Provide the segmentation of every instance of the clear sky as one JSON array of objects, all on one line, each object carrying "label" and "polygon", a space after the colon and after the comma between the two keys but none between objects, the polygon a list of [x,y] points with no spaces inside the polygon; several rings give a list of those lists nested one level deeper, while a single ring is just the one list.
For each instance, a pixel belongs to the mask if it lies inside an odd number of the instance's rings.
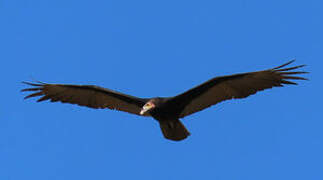
[{"label": "clear sky", "polygon": [[[0,52],[1,68],[0,75],[2,83],[0,110],[0,180],[104,180],[108,179],[177,180],[215,179],[220,180],[314,180],[323,179],[323,115],[322,111],[323,21],[323,1],[319,0],[275,0],[267,1],[245,0],[211,1],[193,1],[103,0],[0,0]],[[173,142],[163,138],[157,122],[152,119],[110,110],[98,110],[66,104],[45,102],[36,104],[34,100],[23,100],[24,94],[18,91],[27,87],[20,82],[38,80],[50,83],[93,84],[141,97],[173,96],[216,76],[259,70],[275,67],[296,58],[295,65],[308,64],[304,69],[312,73],[304,75],[311,81],[302,81],[299,86],[291,86],[264,91],[243,100],[226,101],[182,120],[191,133],[189,138],[180,142]]]}]

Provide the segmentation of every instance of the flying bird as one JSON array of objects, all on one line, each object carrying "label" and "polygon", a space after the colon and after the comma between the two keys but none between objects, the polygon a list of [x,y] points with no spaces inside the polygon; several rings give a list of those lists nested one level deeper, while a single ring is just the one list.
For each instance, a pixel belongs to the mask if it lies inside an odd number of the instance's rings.
[{"label": "flying bird", "polygon": [[291,64],[294,60],[274,68],[261,71],[252,72],[216,77],[205,82],[181,94],[171,97],[140,98],[97,86],[89,85],[50,84],[39,82],[35,83],[25,82],[22,83],[33,86],[32,88],[23,89],[22,91],[32,91],[33,93],[25,97],[25,99],[33,97],[40,96],[37,102],[48,100],[55,102],[59,101],[63,103],[67,103],[99,109],[109,109],[122,111],[142,116],[150,116],[159,122],[160,127],[164,137],[170,140],[179,141],[187,138],[190,134],[188,130],[184,126],[179,119],[200,111],[225,100],[234,99],[245,98],[260,91],[274,87],[283,87],[283,85],[297,85],[291,80],[308,80],[295,75],[307,73],[303,71],[293,71],[306,65],[302,65],[286,68],[287,65]]}]

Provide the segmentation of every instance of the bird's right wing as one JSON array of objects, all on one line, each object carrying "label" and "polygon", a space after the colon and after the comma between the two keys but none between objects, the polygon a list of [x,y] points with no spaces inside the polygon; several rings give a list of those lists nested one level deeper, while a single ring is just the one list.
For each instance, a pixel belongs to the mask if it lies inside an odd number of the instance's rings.
[{"label": "bird's right wing", "polygon": [[274,68],[262,71],[252,72],[232,75],[219,77],[214,78],[204,83],[181,94],[172,98],[168,101],[168,105],[174,108],[174,110],[177,114],[177,116],[181,118],[202,110],[220,102],[225,100],[241,98],[245,98],[260,91],[274,87],[280,87],[286,84],[297,84],[288,80],[307,80],[302,77],[294,76],[292,75],[307,73],[302,71],[289,71],[303,67],[304,65],[297,66],[288,68],[283,68],[294,61],[290,61],[290,62]]},{"label": "bird's right wing", "polygon": [[96,86],[90,85],[79,85],[57,84],[37,83],[22,82],[28,85],[35,86],[32,88],[23,89],[22,91],[33,91],[35,92],[25,97],[25,99],[37,96],[41,97],[36,101],[38,102],[46,100],[50,100],[51,102],[55,102],[59,101],[63,103],[77,104],[77,105],[90,107],[91,108],[106,108],[113,109],[139,115],[142,107],[148,101],[147,99],[139,98],[114,91]]}]

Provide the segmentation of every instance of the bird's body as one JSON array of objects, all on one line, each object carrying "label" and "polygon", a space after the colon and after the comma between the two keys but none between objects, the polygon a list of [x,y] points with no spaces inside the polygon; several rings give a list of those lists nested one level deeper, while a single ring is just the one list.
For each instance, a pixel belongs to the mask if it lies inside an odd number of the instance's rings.
[{"label": "bird's body", "polygon": [[304,66],[304,65],[287,68],[283,68],[294,61],[291,61],[275,68],[262,71],[238,74],[213,78],[208,81],[177,96],[163,98],[159,97],[153,98],[140,98],[120,93],[112,90],[90,85],[77,85],[57,84],[33,83],[23,82],[34,87],[21,90],[24,91],[37,91],[25,97],[26,98],[41,96],[38,102],[46,100],[53,102],[59,101],[65,103],[76,104],[93,108],[105,108],[114,109],[142,116],[151,116],[159,122],[164,137],[168,139],[178,141],[184,139],[191,134],[180,121],[179,119],[214,105],[222,101],[231,99],[244,98],[263,90],[274,87],[281,87],[285,84],[297,84],[288,80],[305,80],[305,78],[292,75],[307,73],[300,71],[290,71]]},{"label": "bird's body", "polygon": [[180,122],[179,117],[177,112],[176,114],[175,108],[169,108],[169,107],[168,103],[172,103],[172,98],[167,98],[155,97],[157,98],[151,98],[147,103],[151,102],[150,103],[154,104],[155,108],[148,112],[150,116],[151,116],[160,123],[160,127],[165,138],[178,141],[184,139],[191,134],[189,132],[184,125]]}]

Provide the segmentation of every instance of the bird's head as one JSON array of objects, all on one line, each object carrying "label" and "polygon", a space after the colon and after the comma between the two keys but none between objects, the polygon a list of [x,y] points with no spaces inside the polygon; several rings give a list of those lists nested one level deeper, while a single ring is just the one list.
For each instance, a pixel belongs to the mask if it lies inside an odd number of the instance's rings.
[{"label": "bird's head", "polygon": [[142,108],[140,112],[140,115],[145,115],[146,114],[156,107],[154,103],[152,101],[148,101]]}]

